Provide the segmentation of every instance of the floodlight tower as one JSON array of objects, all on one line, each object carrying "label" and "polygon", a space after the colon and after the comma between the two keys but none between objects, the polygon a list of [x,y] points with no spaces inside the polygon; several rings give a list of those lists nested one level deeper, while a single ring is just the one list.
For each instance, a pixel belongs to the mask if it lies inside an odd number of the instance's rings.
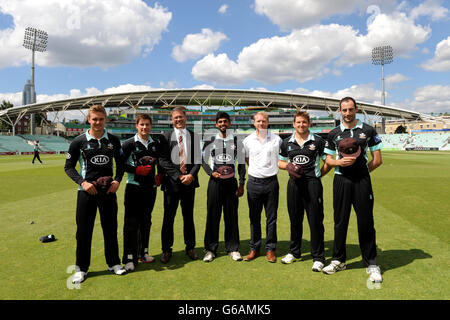
[{"label": "floodlight tower", "polygon": [[[381,103],[384,107],[385,103],[385,91],[384,66],[385,64],[389,64],[393,62],[393,50],[391,46],[387,45],[388,46],[380,46],[373,48],[372,53],[372,63],[375,65],[381,65],[382,67],[382,90]],[[382,117],[382,132],[384,135],[385,131],[385,119],[386,118]]]},{"label": "floodlight tower", "polygon": [[393,50],[391,46],[381,46],[373,48],[372,53],[372,63],[375,65],[381,65],[382,67],[382,99],[381,101],[382,105],[385,105],[385,101],[384,70],[384,66],[385,64],[389,64],[393,62]]},{"label": "floodlight tower", "polygon": [[[23,46],[27,49],[32,50],[32,65],[31,88],[31,103],[36,103],[35,94],[35,80],[34,82],[35,64],[34,62],[35,58],[35,51],[42,52],[46,52],[48,36],[47,32],[30,27],[26,27],[25,32]],[[34,134],[35,121],[34,120],[34,114],[31,114],[30,128],[31,134]]]}]

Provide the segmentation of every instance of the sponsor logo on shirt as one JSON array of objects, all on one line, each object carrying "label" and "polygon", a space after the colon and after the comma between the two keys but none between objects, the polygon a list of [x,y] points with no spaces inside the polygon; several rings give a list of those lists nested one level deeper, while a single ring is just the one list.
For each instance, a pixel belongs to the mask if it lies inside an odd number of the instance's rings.
[{"label": "sponsor logo on shirt", "polygon": [[225,154],[220,154],[215,157],[217,161],[222,162],[227,162],[232,160],[232,159],[231,155]]},{"label": "sponsor logo on shirt", "polygon": [[306,164],[310,161],[309,157],[308,157],[304,155],[298,155],[294,157],[293,160],[294,163],[297,164],[301,165]]},{"label": "sponsor logo on shirt", "polygon": [[109,157],[105,155],[97,155],[93,157],[92,157],[90,161],[92,164],[97,165],[103,165],[109,163]]}]

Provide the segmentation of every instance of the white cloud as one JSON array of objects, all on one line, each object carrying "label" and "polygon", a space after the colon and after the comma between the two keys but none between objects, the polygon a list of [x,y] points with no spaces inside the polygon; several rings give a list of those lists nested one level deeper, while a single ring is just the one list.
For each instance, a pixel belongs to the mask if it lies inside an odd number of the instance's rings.
[{"label": "white cloud", "polygon": [[215,32],[207,28],[203,28],[201,33],[193,34],[188,34],[184,39],[182,44],[175,46],[172,52],[172,56],[175,60],[179,62],[183,62],[190,59],[195,59],[213,52],[218,49],[222,41],[227,40],[226,35],[220,32]]},{"label": "white cloud", "polygon": [[412,107],[418,110],[429,112],[450,112],[450,86],[438,85],[429,85],[422,88],[416,89],[414,93],[414,100],[412,103]]},{"label": "white cloud", "polygon": [[[129,84],[124,84],[114,87],[108,88],[102,91],[94,87],[86,88],[82,91],[79,89],[71,89],[68,94],[62,94],[64,93],[50,95],[46,94],[37,94],[36,99],[37,103],[42,103],[52,101],[83,97],[84,96],[91,96],[96,95],[129,92],[148,91],[156,88],[146,85],[136,85],[127,83]],[[0,93],[0,101],[6,100],[11,102],[15,106],[22,106],[22,92],[17,92],[15,93]]]},{"label": "white cloud", "polygon": [[[442,85],[428,85],[415,90],[413,94],[413,99],[408,99],[398,102],[389,102],[388,105],[394,107],[425,113],[439,113],[450,112],[450,86]],[[346,96],[352,96],[358,101],[376,104],[380,104],[381,98],[381,90],[375,89],[375,85],[371,82],[366,84],[359,84],[332,92],[320,90],[310,90],[303,88],[298,88],[293,91],[297,93],[341,99]],[[389,91],[386,91],[386,97],[390,98]],[[400,79],[401,77],[394,77]]]},{"label": "white cloud", "polygon": [[395,56],[405,56],[428,38],[431,32],[430,28],[417,25],[403,13],[395,13],[391,15],[379,14],[369,26],[367,34],[362,34],[351,26],[345,26],[336,24],[322,25],[316,25],[306,28],[293,30],[289,35],[262,39],[242,49],[236,61],[232,61],[224,52],[216,56],[211,54],[198,61],[192,69],[192,73],[195,79],[220,84],[241,84],[248,80],[253,80],[273,84],[293,79],[301,83],[310,80],[319,78],[326,74],[332,73],[338,76],[341,71],[336,67],[349,66],[370,62],[373,47],[387,43],[392,44]]},{"label": "white cloud", "polygon": [[108,88],[103,91],[104,94],[125,93],[123,92],[135,92],[146,91],[154,89],[150,86],[146,85],[137,85],[131,84],[127,83],[129,84],[118,85],[120,86]]},{"label": "white cloud", "polygon": [[14,93],[0,93],[0,103],[4,101],[10,102],[11,103],[15,106],[19,106],[22,105],[22,92],[18,92]]},{"label": "white cloud", "polygon": [[196,63],[192,69],[192,74],[196,79],[204,81],[211,82],[214,84],[241,84],[247,80],[248,76],[242,69],[243,68],[228,58],[227,54],[223,53],[216,56],[212,54],[209,54],[205,57]]},{"label": "white cloud", "polygon": [[304,82],[321,76],[326,73],[325,64],[336,57],[341,52],[343,44],[350,38],[354,37],[354,31],[349,27],[334,25],[327,26],[315,26],[307,29],[297,30],[286,36],[261,39],[255,43],[243,49],[239,55],[237,62],[232,61],[225,53],[215,56],[211,54],[196,63],[192,70],[193,77],[199,80],[225,84],[241,84],[251,79],[264,83],[278,83],[290,79],[295,79],[299,82]]},{"label": "white cloud", "polygon": [[420,112],[425,113],[441,113],[450,112],[450,85],[427,85],[427,86],[419,88],[414,91],[414,100],[406,100],[397,104],[399,107]]},{"label": "white cloud", "polygon": [[271,22],[278,26],[285,31],[311,26],[331,17],[338,16],[347,15],[356,13],[367,16],[368,25],[378,14],[402,11],[408,11],[409,15],[412,20],[416,19],[422,16],[429,17],[433,21],[444,19],[448,16],[449,9],[442,6],[443,0],[427,0],[415,7],[411,7],[407,1],[398,2],[397,0],[323,0],[319,1],[313,0],[285,0],[281,1],[265,0],[255,0],[254,9],[257,14],[267,16]]},{"label": "white cloud", "polygon": [[[381,91],[374,88],[374,83],[369,83],[365,84],[352,85],[351,87],[342,89],[335,92],[324,91],[320,90],[316,90],[310,91],[306,89],[302,88],[298,88],[293,91],[301,94],[307,94],[315,96],[326,97],[341,99],[344,97],[349,96],[353,97],[355,100],[364,102],[369,103],[379,104],[381,99]],[[386,97],[388,94],[386,91]]]},{"label": "white cloud", "polygon": [[353,39],[351,39],[343,49],[344,51],[342,56],[336,63],[337,66],[344,65],[352,66],[358,63],[364,63],[371,60],[371,52],[374,47],[382,45],[392,45],[394,52],[394,58],[401,56],[405,57],[410,52],[415,49],[417,45],[426,41],[429,37],[431,33],[431,28],[415,24],[413,20],[407,17],[406,13],[394,13],[390,15],[384,14],[377,15],[373,21],[368,27],[368,31],[366,35],[359,34]]},{"label": "white cloud", "polygon": [[22,47],[23,37],[25,28],[30,26],[47,31],[49,36],[47,52],[37,54],[36,64],[48,66],[99,66],[106,68],[115,65],[126,63],[142,54],[148,53],[160,41],[162,33],[166,30],[173,14],[157,3],[151,8],[143,0],[129,0],[125,3],[121,0],[98,1],[92,0],[77,1],[73,0],[60,1],[54,0],[39,1],[29,0],[18,1],[12,0],[1,0],[0,5],[0,12],[13,16],[14,28],[0,30],[0,42],[2,46],[0,53],[0,68],[11,66],[18,66],[31,61],[31,55],[29,51]]},{"label": "white cloud", "polygon": [[450,71],[450,36],[445,39],[439,42],[436,46],[435,54],[433,58],[427,61],[420,66],[429,71],[439,71],[441,72]]},{"label": "white cloud", "polygon": [[206,84],[200,84],[202,85],[197,85],[192,88],[194,89],[214,89],[214,86],[213,86]]},{"label": "white cloud", "polygon": [[366,2],[361,0],[323,0],[319,1],[315,0],[285,0],[281,1],[265,0],[255,0],[255,12],[259,14],[267,16],[272,22],[284,30],[297,29],[312,25],[320,22],[321,20],[337,14],[349,14]]},{"label": "white cloud", "polygon": [[227,12],[228,6],[227,4],[223,4],[218,10],[219,13],[224,14]]},{"label": "white cloud", "polygon": [[415,19],[421,16],[429,16],[433,22],[435,21],[443,19],[447,17],[449,10],[442,6],[442,0],[426,0],[410,11],[411,18]]},{"label": "white cloud", "polygon": [[385,80],[386,84],[390,84],[403,82],[411,79],[407,77],[402,74],[398,73],[397,73],[395,74],[394,74],[386,76]]},{"label": "white cloud", "polygon": [[169,89],[173,89],[177,87],[178,85],[177,81],[175,80],[171,80],[166,83],[163,81],[160,82],[160,87],[162,88]]}]

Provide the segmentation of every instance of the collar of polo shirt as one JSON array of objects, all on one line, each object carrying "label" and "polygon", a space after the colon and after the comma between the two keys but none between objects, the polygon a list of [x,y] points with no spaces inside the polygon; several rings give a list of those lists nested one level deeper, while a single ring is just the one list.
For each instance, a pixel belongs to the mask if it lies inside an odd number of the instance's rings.
[{"label": "collar of polo shirt", "polygon": [[358,118],[357,123],[353,128],[349,128],[345,127],[341,122],[340,127],[340,128],[342,132],[346,130],[353,130],[357,128],[363,129],[362,128],[363,124]]},{"label": "collar of polo shirt", "polygon": [[[304,141],[303,146],[306,142],[311,141],[315,141],[315,139],[314,134],[310,132],[307,139]],[[290,138],[289,141],[289,142],[294,143],[292,142],[297,142],[295,138],[295,133],[293,133]]]},{"label": "collar of polo shirt", "polygon": [[222,138],[218,132],[215,137],[215,139],[220,139],[226,141],[235,139],[234,138],[234,137],[232,133],[228,134],[225,138]]},{"label": "collar of polo shirt", "polygon": [[[89,134],[89,130],[87,130],[85,134],[88,141],[93,140],[97,140],[97,139]],[[105,130],[103,135],[102,136],[99,140],[103,139],[104,138],[108,139],[106,138],[108,138],[106,130]]]},{"label": "collar of polo shirt", "polygon": [[153,140],[149,134],[148,139],[147,141],[146,141],[140,138],[138,134],[137,133],[134,137],[134,141],[136,142],[138,141],[142,143],[142,144],[148,148],[148,145],[153,142]]}]

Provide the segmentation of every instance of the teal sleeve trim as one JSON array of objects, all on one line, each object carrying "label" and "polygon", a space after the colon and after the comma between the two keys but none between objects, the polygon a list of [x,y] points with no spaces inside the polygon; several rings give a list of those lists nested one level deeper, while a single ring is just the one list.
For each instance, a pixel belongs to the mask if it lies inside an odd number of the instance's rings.
[{"label": "teal sleeve trim", "polygon": [[324,150],[325,155],[326,154],[335,155],[336,153],[336,151],[326,148]]},{"label": "teal sleeve trim", "polygon": [[373,151],[380,150],[383,148],[383,144],[382,142],[374,146],[370,147],[369,146],[369,150],[373,152]]},{"label": "teal sleeve trim", "polygon": [[290,160],[288,159],[290,158],[286,157],[279,155],[279,160],[286,161]]}]

